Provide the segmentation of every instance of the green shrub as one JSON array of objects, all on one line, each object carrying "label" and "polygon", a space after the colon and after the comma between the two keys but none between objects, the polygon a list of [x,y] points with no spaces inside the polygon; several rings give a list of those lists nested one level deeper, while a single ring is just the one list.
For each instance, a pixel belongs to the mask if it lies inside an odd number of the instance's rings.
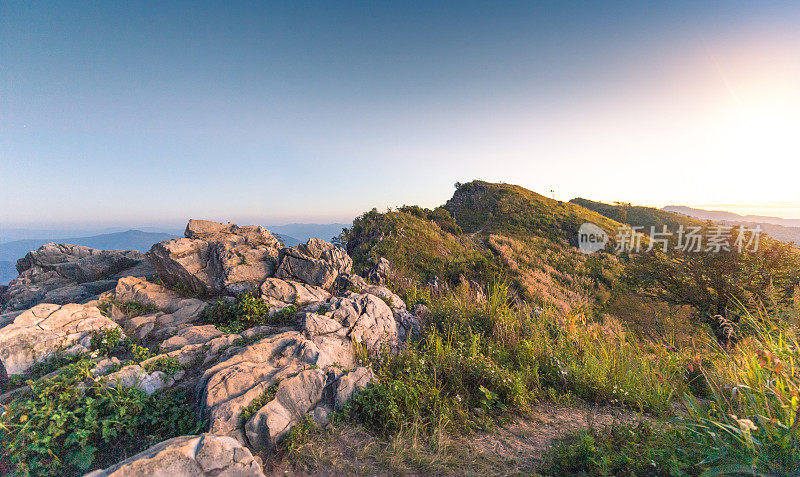
[{"label": "green shrub", "polygon": [[164,372],[168,376],[172,376],[179,371],[183,370],[184,366],[180,364],[176,358],[164,355],[165,356],[160,356],[144,366],[145,371],[149,373],[156,371]]},{"label": "green shrub", "polygon": [[80,475],[92,469],[107,466],[164,439],[180,435],[202,432],[202,428],[191,409],[190,401],[183,395],[174,391],[159,392],[149,396],[137,388],[115,389],[106,386],[91,374],[94,363],[87,356],[68,365],[55,377],[31,382],[31,391],[11,402],[0,420],[0,440],[3,444],[0,454],[0,469],[7,469],[19,475]]},{"label": "green shrub", "polygon": [[221,331],[228,333],[240,333],[246,329],[256,326],[264,325],[283,326],[295,324],[295,316],[297,312],[297,307],[293,305],[288,306],[282,310],[270,315],[270,305],[259,297],[251,293],[244,293],[237,296],[235,300],[231,302],[220,300],[203,310],[203,321],[216,325]]}]

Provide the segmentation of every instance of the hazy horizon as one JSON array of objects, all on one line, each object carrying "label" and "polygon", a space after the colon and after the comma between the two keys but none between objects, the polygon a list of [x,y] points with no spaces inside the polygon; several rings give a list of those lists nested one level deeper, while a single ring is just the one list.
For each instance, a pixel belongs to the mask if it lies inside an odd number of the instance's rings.
[{"label": "hazy horizon", "polygon": [[410,204],[432,207],[444,203],[453,193],[453,183],[477,179],[512,183],[563,200],[579,197],[605,202],[622,201],[651,206],[677,205],[800,219],[797,188],[800,117],[800,4],[726,2],[629,2],[570,4],[559,2],[402,4],[398,5],[352,2],[324,5],[249,3],[138,4],[114,2],[60,4],[10,1],[0,4],[0,84],[0,226],[84,227],[88,224],[176,224],[191,217],[256,223],[347,222],[364,211]]}]

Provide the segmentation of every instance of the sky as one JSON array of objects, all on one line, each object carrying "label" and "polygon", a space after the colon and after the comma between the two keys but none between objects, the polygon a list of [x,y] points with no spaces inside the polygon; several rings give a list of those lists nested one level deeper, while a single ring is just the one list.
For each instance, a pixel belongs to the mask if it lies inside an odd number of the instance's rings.
[{"label": "sky", "polygon": [[345,222],[367,210],[414,204],[433,208],[451,197],[454,183],[478,179],[513,183],[565,201],[575,197],[658,206],[678,204],[800,219],[800,2],[366,2],[47,2],[6,0],[0,3],[0,227],[79,227],[103,225],[180,224],[190,217],[254,223]]}]

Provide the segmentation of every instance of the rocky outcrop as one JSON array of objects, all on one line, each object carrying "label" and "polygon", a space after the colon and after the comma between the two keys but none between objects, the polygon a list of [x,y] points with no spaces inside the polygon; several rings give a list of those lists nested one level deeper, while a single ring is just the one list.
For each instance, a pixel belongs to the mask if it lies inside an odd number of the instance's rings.
[{"label": "rocky outcrop", "polygon": [[180,296],[175,292],[167,288],[140,278],[132,277],[127,277],[119,280],[114,292],[114,297],[116,301],[121,303],[134,302],[155,308],[157,312],[141,316],[128,317],[115,307],[112,311],[112,317],[116,322],[120,323],[129,335],[141,341],[159,341],[165,339],[198,319],[202,311],[208,305],[204,301],[194,298],[185,298]]},{"label": "rocky outcrop", "polygon": [[270,408],[260,414],[255,423],[249,425],[247,439],[252,443],[268,447],[275,444],[295,424],[307,414],[322,422],[335,405],[337,395],[344,396],[346,391],[338,392],[340,377],[348,375],[341,370],[352,369],[355,365],[354,343],[373,353],[395,350],[399,343],[394,314],[385,302],[374,295],[352,293],[344,297],[333,297],[326,301],[324,312],[298,312],[300,329],[287,329],[280,333],[266,337],[247,346],[228,350],[229,356],[207,370],[197,385],[204,417],[208,419],[211,432],[230,435],[245,442],[239,426],[242,409],[264,394],[270,387],[279,382],[277,402],[270,401]]},{"label": "rocky outcrop", "polygon": [[181,284],[196,293],[209,295],[234,294],[257,289],[266,278],[272,276],[276,268],[280,243],[269,231],[259,226],[249,226],[239,227],[234,224],[224,224],[199,220],[190,220],[185,231],[185,237],[155,244],[147,254],[148,258],[155,267],[161,279],[169,285]]},{"label": "rocky outcrop", "polygon": [[114,288],[118,279],[124,276],[151,276],[156,272],[146,261],[144,255],[137,251],[121,251],[99,250],[77,245],[48,243],[19,260],[17,266],[20,276],[10,282],[8,287],[0,295],[0,306],[7,310],[19,310],[29,308],[42,302],[60,304],[85,302],[103,292]]},{"label": "rocky outcrop", "polygon": [[271,305],[281,307],[289,304],[302,305],[317,302],[322,302],[330,298],[331,294],[324,289],[303,283],[291,280],[283,280],[276,278],[269,278],[265,280],[260,289],[262,298]]},{"label": "rocky outcrop", "polygon": [[385,258],[381,257],[378,261],[372,268],[367,271],[366,278],[371,282],[376,284],[383,285],[386,281],[386,279],[390,276],[391,272],[390,262]]},{"label": "rocky outcrop", "polygon": [[264,475],[260,465],[248,449],[232,438],[208,434],[196,436],[183,436],[164,441],[126,460],[106,469],[89,473],[86,477],[183,476],[233,477],[263,477]]},{"label": "rocky outcrop", "polygon": [[128,365],[117,371],[106,376],[104,380],[111,388],[137,388],[150,395],[162,388],[171,386],[174,382],[173,378],[167,376],[164,372],[158,371],[148,372],[139,365]]},{"label": "rocky outcrop", "polygon": [[328,424],[331,413],[350,399],[356,391],[363,388],[375,378],[370,368],[360,367],[346,373],[337,368],[331,368],[327,371],[316,369],[306,370],[280,382],[273,399],[260,409],[244,426],[249,445],[256,449],[271,450],[300,421],[309,415],[319,426]]},{"label": "rocky outcrop", "polygon": [[98,309],[77,304],[58,305],[52,304],[40,304],[18,315],[12,323],[0,329],[0,359],[9,375],[22,374],[36,363],[45,360],[57,352],[72,354],[89,351],[92,333],[105,329],[120,328],[117,324],[102,315]]}]

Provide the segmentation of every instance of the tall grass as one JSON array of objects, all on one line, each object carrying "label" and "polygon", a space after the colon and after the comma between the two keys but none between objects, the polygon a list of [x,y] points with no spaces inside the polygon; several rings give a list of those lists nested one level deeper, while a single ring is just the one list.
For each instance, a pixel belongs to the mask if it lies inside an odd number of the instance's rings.
[{"label": "tall grass", "polygon": [[755,474],[796,475],[800,470],[800,398],[800,349],[796,329],[789,327],[785,321],[768,316],[763,312],[752,313],[744,310],[736,327],[737,333],[748,335],[728,348],[719,347],[713,360],[714,366],[702,368],[703,373],[709,384],[711,401],[705,402],[687,395],[688,417],[681,422],[708,451],[704,461],[714,471],[737,471]]},{"label": "tall grass", "polygon": [[645,349],[615,322],[594,323],[578,311],[565,317],[555,310],[540,310],[513,303],[507,282],[495,281],[489,286],[485,297],[478,296],[466,286],[458,287],[446,296],[422,298],[417,288],[404,295],[408,302],[427,301],[430,313],[422,335],[418,341],[395,355],[385,355],[371,363],[379,382],[358,395],[350,407],[350,414],[374,430],[389,436],[412,425],[432,430],[441,424],[469,428],[490,423],[490,417],[512,412],[525,413],[535,401],[555,395],[570,395],[594,402],[606,403],[659,414],[669,414],[673,398],[688,390],[683,371],[684,359],[661,348]]}]

